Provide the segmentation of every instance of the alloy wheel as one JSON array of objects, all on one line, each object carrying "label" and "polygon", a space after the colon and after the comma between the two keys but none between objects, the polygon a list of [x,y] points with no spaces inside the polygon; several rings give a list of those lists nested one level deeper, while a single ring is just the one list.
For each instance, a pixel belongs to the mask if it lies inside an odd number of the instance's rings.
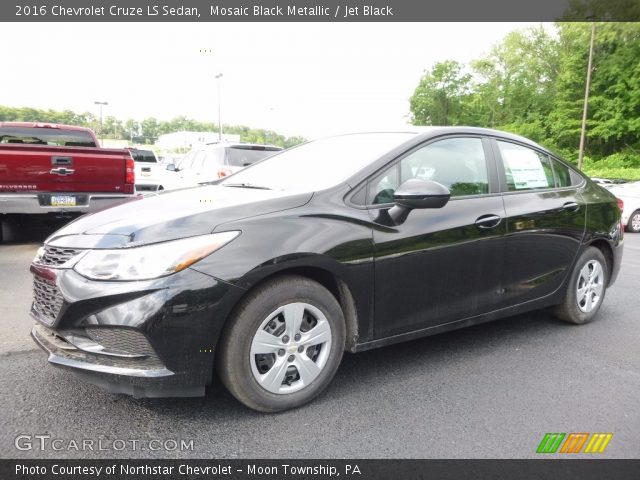
[{"label": "alloy wheel", "polygon": [[579,308],[582,312],[589,313],[597,307],[602,297],[604,286],[604,271],[599,261],[593,259],[588,261],[580,271],[577,282],[576,300]]}]

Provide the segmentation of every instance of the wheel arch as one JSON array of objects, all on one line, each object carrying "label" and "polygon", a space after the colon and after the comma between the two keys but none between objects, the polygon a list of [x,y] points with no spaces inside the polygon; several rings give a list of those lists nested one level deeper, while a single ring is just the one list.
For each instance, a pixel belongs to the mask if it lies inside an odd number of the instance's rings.
[{"label": "wheel arch", "polygon": [[327,289],[337,300],[342,310],[344,316],[346,333],[345,342],[345,351],[355,352],[359,337],[359,332],[358,315],[356,303],[350,287],[344,279],[330,270],[316,266],[290,266],[274,272],[272,271],[254,282],[235,302],[222,326],[221,331],[227,326],[229,319],[233,316],[233,312],[239,303],[251,292],[260,286],[279,277],[287,275],[296,275],[310,279],[318,283]]},{"label": "wheel arch", "polygon": [[605,258],[607,265],[607,274],[608,272],[607,284],[609,284],[613,272],[614,264],[614,256],[613,249],[609,242],[601,238],[600,239],[596,239],[590,242],[588,245],[599,249]]}]

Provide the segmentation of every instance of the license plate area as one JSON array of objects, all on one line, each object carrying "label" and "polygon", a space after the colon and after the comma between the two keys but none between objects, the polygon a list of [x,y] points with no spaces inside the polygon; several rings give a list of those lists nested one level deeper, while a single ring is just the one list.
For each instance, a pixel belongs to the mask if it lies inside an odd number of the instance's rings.
[{"label": "license plate area", "polygon": [[87,195],[65,194],[42,194],[38,196],[40,206],[59,207],[68,207],[87,206]]},{"label": "license plate area", "polygon": [[76,207],[77,203],[76,197],[71,195],[51,195],[51,206],[66,207]]}]

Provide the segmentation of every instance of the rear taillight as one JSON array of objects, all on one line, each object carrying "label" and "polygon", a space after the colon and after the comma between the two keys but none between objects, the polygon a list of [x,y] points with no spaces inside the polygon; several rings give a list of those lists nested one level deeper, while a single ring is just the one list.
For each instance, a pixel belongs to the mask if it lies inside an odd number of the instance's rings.
[{"label": "rear taillight", "polygon": [[624,204],[623,200],[619,198],[617,198],[617,204],[619,209],[621,213],[621,216],[619,224],[619,229],[620,237],[622,238],[624,234],[623,232],[624,232],[625,225],[623,224],[622,215]]},{"label": "rear taillight", "polygon": [[131,158],[127,158],[126,161],[126,167],[125,184],[127,184],[131,185],[135,184],[135,167],[134,160]]}]

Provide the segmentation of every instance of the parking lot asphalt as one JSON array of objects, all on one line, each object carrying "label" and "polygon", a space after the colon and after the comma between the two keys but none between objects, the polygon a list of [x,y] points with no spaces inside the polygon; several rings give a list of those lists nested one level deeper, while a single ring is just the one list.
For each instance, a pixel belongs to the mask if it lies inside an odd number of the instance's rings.
[{"label": "parking lot asphalt", "polygon": [[[598,318],[590,324],[578,327],[558,322],[545,310],[355,355],[347,354],[332,384],[318,400],[297,410],[274,415],[259,414],[241,406],[218,384],[214,384],[203,398],[138,400],[105,392],[76,378],[72,373],[47,365],[46,355],[28,338],[32,323],[28,315],[31,295],[31,277],[27,267],[41,241],[56,227],[34,224],[5,230],[5,244],[0,245],[0,397],[0,457],[7,458],[379,458],[536,458],[536,448],[546,432],[613,432],[613,437],[602,458],[640,458],[640,316],[638,310],[640,283],[640,235],[626,234],[623,264],[617,283],[609,290]],[[173,440],[184,440],[187,449],[174,448]],[[44,451],[35,435],[46,436]],[[93,450],[81,446],[84,440],[93,441]],[[26,434],[19,443],[23,451],[15,447],[15,438]],[[157,450],[149,450],[150,439]],[[52,439],[60,440],[53,449]]]}]

